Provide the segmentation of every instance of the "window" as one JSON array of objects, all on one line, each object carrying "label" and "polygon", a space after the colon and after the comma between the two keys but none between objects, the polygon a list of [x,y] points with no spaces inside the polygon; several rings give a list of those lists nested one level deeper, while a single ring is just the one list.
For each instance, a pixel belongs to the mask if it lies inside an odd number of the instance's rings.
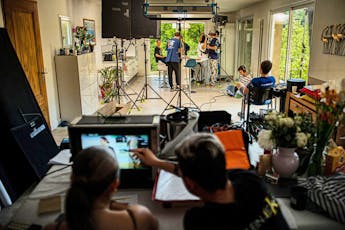
[{"label": "window", "polygon": [[[182,21],[183,22],[161,22],[161,32],[160,36],[161,44],[163,55],[166,55],[166,43],[170,38],[174,37],[175,32],[179,31],[179,23],[181,23],[181,33],[185,42],[190,46],[190,50],[188,52],[189,57],[197,57],[197,51],[198,41],[200,36],[204,31],[204,23],[198,23]],[[154,50],[156,46],[156,39],[150,39],[150,53],[151,71],[157,71],[157,64],[154,57]]]},{"label": "window", "polygon": [[273,63],[272,71],[272,75],[275,76],[278,81],[280,80],[285,81],[291,78],[301,78],[307,81],[308,75],[310,52],[311,33],[313,13],[314,9],[311,5],[300,7],[293,7],[287,10],[276,12],[272,14],[271,58]]}]

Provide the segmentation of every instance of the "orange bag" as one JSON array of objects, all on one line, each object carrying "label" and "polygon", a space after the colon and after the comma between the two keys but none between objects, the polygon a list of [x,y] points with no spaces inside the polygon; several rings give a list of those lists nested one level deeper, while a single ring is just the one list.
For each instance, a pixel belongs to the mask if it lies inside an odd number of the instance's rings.
[{"label": "orange bag", "polygon": [[231,130],[216,132],[214,133],[218,138],[223,145],[225,150],[226,166],[226,170],[233,169],[250,169],[251,167],[249,157],[245,147],[245,142],[244,142],[242,130],[238,129],[240,130]]}]

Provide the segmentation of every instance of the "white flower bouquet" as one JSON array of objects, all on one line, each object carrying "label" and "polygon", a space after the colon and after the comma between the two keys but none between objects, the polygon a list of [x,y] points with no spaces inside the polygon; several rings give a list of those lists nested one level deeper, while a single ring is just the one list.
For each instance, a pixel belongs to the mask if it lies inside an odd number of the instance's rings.
[{"label": "white flower bouquet", "polygon": [[279,147],[294,148],[299,147],[301,148],[307,145],[309,139],[312,133],[306,132],[310,130],[310,125],[313,126],[311,121],[311,117],[305,114],[297,115],[293,117],[287,117],[285,114],[276,112],[277,111],[272,111],[266,115],[264,119],[264,129],[261,130],[258,136],[258,143],[261,148],[266,149],[271,149]]}]

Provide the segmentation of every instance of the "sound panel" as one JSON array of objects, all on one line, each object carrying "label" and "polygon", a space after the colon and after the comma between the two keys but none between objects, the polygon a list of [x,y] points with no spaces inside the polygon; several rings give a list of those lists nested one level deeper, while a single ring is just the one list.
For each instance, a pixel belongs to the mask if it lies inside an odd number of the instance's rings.
[{"label": "sound panel", "polygon": [[[0,88],[0,106],[1,110],[0,117],[0,135],[2,151],[0,153],[0,179],[12,200],[16,199],[31,185],[39,180],[48,169],[47,162],[58,152],[58,148],[48,127],[27,79],[7,33],[6,29],[0,28],[0,63],[0,77],[1,81]],[[30,125],[30,122],[36,117],[42,117],[40,124],[49,132],[45,134],[45,141],[50,147],[49,152],[39,151],[29,152],[30,149],[22,148],[11,131],[15,127],[19,127],[23,125]],[[32,164],[28,159],[36,158],[38,156],[42,159],[41,163],[43,165]],[[43,171],[41,167],[45,167]]]},{"label": "sound panel", "polygon": [[160,36],[160,20],[152,20],[144,16],[144,7],[143,9],[144,0],[132,0],[131,27],[132,37],[135,38],[159,38]]},{"label": "sound panel", "polygon": [[102,0],[102,38],[112,38],[114,37],[126,39],[139,38],[159,38],[160,34],[160,25],[159,20],[151,20],[145,17],[143,8],[144,0],[123,0],[119,1],[109,0]]},{"label": "sound panel", "polygon": [[131,22],[130,18],[131,0],[123,0],[118,1],[110,0],[102,0],[102,38],[111,38],[115,37],[127,39],[131,39],[131,30],[130,32]]}]

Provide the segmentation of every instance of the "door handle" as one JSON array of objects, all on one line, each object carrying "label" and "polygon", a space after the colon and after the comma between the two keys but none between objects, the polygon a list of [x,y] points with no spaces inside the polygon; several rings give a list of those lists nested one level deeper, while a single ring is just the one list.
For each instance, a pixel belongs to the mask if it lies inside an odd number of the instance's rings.
[{"label": "door handle", "polygon": [[41,71],[38,73],[42,76],[42,80],[45,80],[45,75],[49,73],[45,71]]}]

